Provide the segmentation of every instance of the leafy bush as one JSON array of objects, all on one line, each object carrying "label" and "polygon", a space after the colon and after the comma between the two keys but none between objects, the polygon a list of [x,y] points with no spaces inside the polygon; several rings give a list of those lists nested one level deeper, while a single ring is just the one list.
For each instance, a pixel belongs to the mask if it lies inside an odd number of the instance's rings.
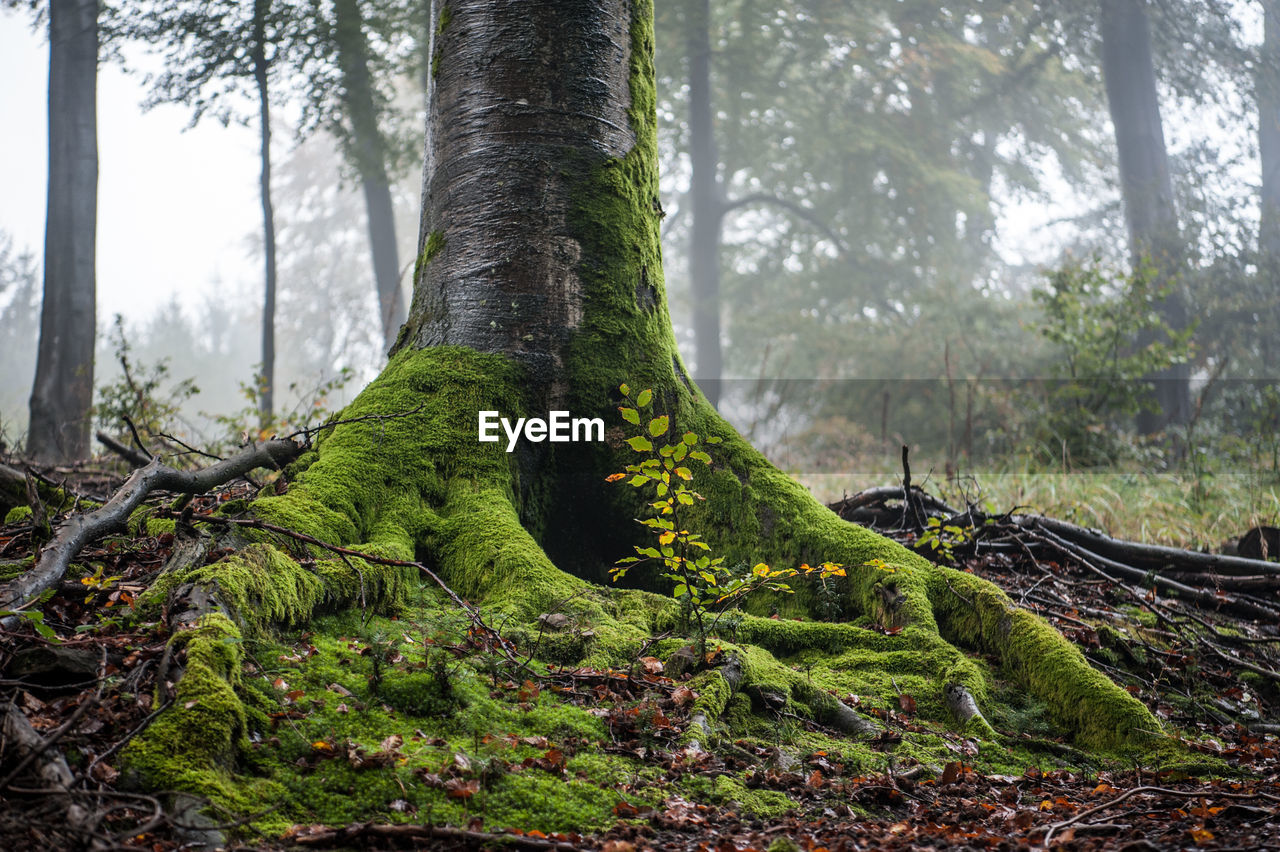
[{"label": "leafy bush", "polygon": [[1161,317],[1160,304],[1170,295],[1173,285],[1159,280],[1154,267],[1146,263],[1131,275],[1123,275],[1095,260],[1087,263],[1070,263],[1049,273],[1047,286],[1032,294],[1045,313],[1040,333],[1059,350],[1060,357],[1051,362],[1049,382],[1031,399],[1026,413],[1034,450],[1042,457],[1076,466],[1108,465],[1139,453],[1140,449],[1129,424],[1140,411],[1154,407],[1154,398],[1146,390],[1145,378],[1191,358],[1194,327],[1174,331]]},{"label": "leafy bush", "polygon": [[116,313],[109,338],[115,360],[120,364],[123,373],[117,380],[99,386],[94,413],[98,428],[126,444],[132,444],[128,423],[132,423],[145,443],[168,433],[181,416],[183,404],[200,392],[192,377],[172,383],[168,359],[164,358],[150,365],[133,363],[130,359],[132,348],[125,331],[123,315]]}]

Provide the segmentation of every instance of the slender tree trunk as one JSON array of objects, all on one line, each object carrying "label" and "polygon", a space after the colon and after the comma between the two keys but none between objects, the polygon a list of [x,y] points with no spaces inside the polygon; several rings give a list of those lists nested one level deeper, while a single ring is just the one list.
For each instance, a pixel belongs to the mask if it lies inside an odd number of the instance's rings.
[{"label": "slender tree trunk", "polygon": [[[1187,307],[1181,284],[1176,280],[1184,254],[1178,227],[1152,57],[1150,31],[1143,0],[1102,0],[1100,24],[1105,85],[1118,148],[1120,179],[1134,270],[1153,263],[1158,284],[1173,286],[1161,307],[1164,320],[1176,331],[1187,326]],[[1190,419],[1189,367],[1183,363],[1152,377],[1159,411],[1139,414],[1138,431],[1149,435],[1170,424],[1185,425]]]},{"label": "slender tree trunk", "polygon": [[274,417],[275,324],[277,285],[276,247],[273,205],[271,197],[270,106],[268,83],[268,60],[266,56],[266,18],[270,0],[255,0],[253,28],[252,63],[259,102],[261,175],[260,180],[260,197],[263,215],[265,282],[262,318],[262,361],[259,379],[259,411],[261,428],[268,429]]},{"label": "slender tree trunk", "polygon": [[335,0],[338,57],[343,79],[343,103],[351,124],[350,154],[360,176],[366,204],[367,222],[381,325],[386,348],[390,348],[407,315],[401,289],[393,207],[385,160],[385,142],[378,127],[378,113],[368,67],[368,48],[361,15],[357,0]]},{"label": "slender tree trunk", "polygon": [[1264,363],[1269,369],[1275,346],[1274,338],[1277,332],[1277,317],[1280,312],[1280,295],[1276,295],[1280,282],[1280,0],[1264,0],[1264,36],[1256,85],[1259,116],[1259,141],[1261,168],[1259,267],[1264,283],[1263,313],[1260,319],[1260,352]]},{"label": "slender tree trunk", "polygon": [[98,40],[96,0],[53,0],[50,4],[50,53],[48,107],[48,179],[43,298],[36,372],[30,403],[28,453],[39,462],[77,461],[89,456],[96,320],[95,246],[98,160],[96,141],[96,81]]},{"label": "slender tree trunk", "polygon": [[719,402],[723,364],[720,311],[720,272],[719,259],[723,206],[717,172],[718,161],[714,136],[710,73],[711,59],[709,0],[690,0],[686,25],[689,68],[689,120],[691,176],[690,197],[692,219],[689,253],[689,269],[693,300],[693,324],[697,382],[713,405]]}]

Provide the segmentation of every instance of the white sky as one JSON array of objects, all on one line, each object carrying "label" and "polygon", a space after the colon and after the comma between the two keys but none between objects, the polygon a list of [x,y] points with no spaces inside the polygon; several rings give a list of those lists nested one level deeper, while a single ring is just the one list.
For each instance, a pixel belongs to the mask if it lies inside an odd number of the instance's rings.
[{"label": "white sky", "polygon": [[[250,259],[248,237],[260,224],[256,133],[248,128],[208,121],[184,133],[190,113],[184,106],[162,106],[144,114],[138,106],[145,92],[139,78],[124,75],[117,66],[106,64],[100,70],[98,84],[99,180],[97,250],[98,317],[101,324],[118,312],[134,318],[147,317],[153,305],[177,295],[185,306],[197,307],[204,292],[257,284],[258,264]],[[45,216],[48,45],[43,33],[33,33],[26,14],[0,12],[0,136],[0,229],[13,236],[15,248],[42,254]]]}]

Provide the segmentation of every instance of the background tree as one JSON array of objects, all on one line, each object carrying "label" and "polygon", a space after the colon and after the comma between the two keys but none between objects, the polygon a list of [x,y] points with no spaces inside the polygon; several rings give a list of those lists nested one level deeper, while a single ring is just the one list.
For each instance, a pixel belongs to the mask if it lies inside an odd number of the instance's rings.
[{"label": "background tree", "polygon": [[225,124],[232,120],[248,121],[243,109],[246,95],[255,101],[260,141],[259,148],[264,274],[260,367],[257,380],[259,409],[262,428],[268,428],[274,413],[276,344],[275,325],[277,286],[276,231],[271,191],[271,79],[282,72],[281,53],[290,43],[285,31],[296,21],[294,6],[269,0],[255,0],[250,4],[229,1],[164,3],[141,14],[126,13],[116,24],[125,35],[141,40],[164,57],[164,70],[149,78],[153,88],[150,103],[175,102],[193,107],[193,125],[209,112]]},{"label": "background tree", "polygon": [[[767,8],[756,4],[717,4],[710,23],[711,82],[718,168],[723,188],[717,216],[726,217],[726,301],[734,307],[726,336],[736,364],[760,364],[762,328],[775,343],[797,326],[809,326],[798,338],[812,338],[815,329],[806,312],[815,309],[825,324],[865,310],[898,315],[923,288],[975,278],[990,266],[994,218],[992,197],[999,183],[1014,191],[1037,191],[1039,184],[1027,158],[1055,158],[1072,179],[1081,179],[1077,164],[1093,157],[1083,77],[1062,67],[1053,24],[1031,3],[1003,10],[895,3],[852,10],[838,4],[794,2]],[[667,55],[676,50],[683,63],[666,65],[660,85],[664,117],[693,116],[695,62],[687,43],[700,29],[692,24],[698,4],[686,5],[683,18],[669,7],[659,12],[659,34]],[[693,177],[695,152],[707,149],[691,122],[677,127],[665,159],[670,174]],[[674,244],[690,257],[709,255],[706,238],[690,239],[689,198],[676,198],[672,206]],[[771,307],[805,305],[803,312]]]},{"label": "background tree", "polygon": [[[1178,279],[1186,253],[1181,241],[1153,64],[1150,27],[1142,0],[1102,0],[1099,24],[1102,42],[1102,65],[1119,158],[1119,170],[1132,259],[1135,268],[1151,263],[1158,272],[1157,281],[1169,290],[1161,307],[1166,321],[1175,332],[1185,328],[1188,321],[1184,283]],[[1139,413],[1139,431],[1152,434],[1165,425],[1185,425],[1190,419],[1190,367],[1182,362],[1154,376],[1158,410]]]},{"label": "background tree", "polygon": [[41,462],[65,462],[87,458],[90,450],[90,410],[92,405],[96,324],[95,246],[98,165],[96,129],[96,90],[98,55],[98,5],[96,0],[51,0],[49,7],[49,157],[43,293],[36,372],[30,399],[27,453]]},{"label": "background tree", "polygon": [[1263,0],[1264,32],[1257,69],[1256,96],[1258,115],[1258,137],[1261,179],[1260,186],[1259,273],[1266,279],[1263,290],[1271,295],[1262,303],[1272,306],[1265,319],[1261,318],[1263,361],[1271,364],[1278,330],[1277,326],[1280,280],[1280,4],[1274,0]]},{"label": "background tree", "polygon": [[34,371],[38,337],[40,305],[40,279],[38,262],[33,253],[15,249],[12,237],[0,230],[0,307],[0,351],[3,355],[3,374],[11,379],[0,386],[0,436],[0,441],[7,445],[26,432],[26,424],[20,413],[26,411],[26,397]]},{"label": "background tree", "polygon": [[312,46],[300,59],[299,72],[305,86],[307,115],[301,130],[304,137],[320,125],[338,140],[360,184],[365,201],[365,213],[379,315],[385,347],[389,349],[406,317],[389,171],[406,160],[402,155],[411,149],[415,158],[421,147],[420,129],[405,131],[406,111],[394,108],[396,85],[409,79],[420,61],[424,12],[422,4],[398,2],[363,3],[358,0],[337,0],[330,6],[317,4],[301,22],[303,29],[296,37]]}]

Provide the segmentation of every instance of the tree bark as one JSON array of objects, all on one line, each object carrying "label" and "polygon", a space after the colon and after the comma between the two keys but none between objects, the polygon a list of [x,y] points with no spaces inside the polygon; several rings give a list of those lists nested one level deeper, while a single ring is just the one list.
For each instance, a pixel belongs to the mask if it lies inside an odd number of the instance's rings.
[{"label": "tree bark", "polygon": [[[456,344],[510,356],[526,367],[540,388],[556,388],[553,397],[563,397],[571,339],[582,334],[587,305],[579,269],[595,253],[615,248],[599,244],[594,225],[583,217],[578,196],[582,174],[609,167],[607,161],[624,156],[636,141],[628,119],[629,94],[627,13],[625,0],[567,0],[548,10],[544,4],[515,0],[451,2],[434,2],[434,21],[446,20],[434,36],[424,173],[423,208],[413,306],[397,348]],[[633,308],[646,300],[650,310],[659,291],[648,281],[634,281]],[[642,277],[656,282],[660,269],[644,269]]]},{"label": "tree bark", "polygon": [[260,198],[263,216],[263,225],[265,278],[261,341],[262,349],[262,362],[259,376],[258,403],[261,429],[268,430],[274,419],[275,325],[277,283],[276,244],[273,206],[271,197],[270,102],[268,83],[269,63],[266,53],[267,43],[266,20],[270,5],[269,0],[255,0],[252,33],[251,59],[259,103],[260,139]]},{"label": "tree bark", "polygon": [[336,0],[334,7],[338,56],[343,82],[342,102],[351,124],[349,155],[359,174],[366,205],[367,223],[381,327],[386,348],[390,348],[406,318],[405,304],[400,285],[400,271],[392,200],[385,158],[385,141],[378,126],[378,110],[368,68],[368,47],[358,0]]},{"label": "tree bark", "polygon": [[[1102,63],[1109,107],[1119,155],[1119,172],[1132,261],[1136,272],[1152,264],[1157,284],[1173,288],[1160,306],[1163,318],[1174,331],[1187,327],[1187,306],[1181,283],[1177,279],[1184,253],[1179,232],[1152,57],[1150,28],[1142,0],[1101,0]],[[1152,377],[1158,412],[1145,412],[1138,417],[1138,430],[1147,435],[1167,425],[1183,425],[1190,421],[1189,365],[1179,364]],[[1151,339],[1143,339],[1138,345],[1150,344]]]},{"label": "tree bark", "polygon": [[[1280,279],[1280,1],[1264,0],[1264,35],[1256,84],[1256,93],[1259,115],[1259,143],[1261,167],[1259,267],[1264,280],[1265,292],[1274,294]],[[1270,365],[1277,332],[1277,320],[1280,315],[1280,296],[1273,295],[1263,301],[1265,313],[1260,317],[1260,351],[1264,365]]]},{"label": "tree bark", "polygon": [[720,268],[719,253],[724,210],[717,172],[718,162],[714,135],[711,83],[710,0],[689,0],[686,25],[689,72],[689,119],[691,182],[690,186],[691,226],[689,254],[689,270],[693,300],[693,324],[697,381],[711,403],[718,405],[723,366],[720,308]]},{"label": "tree bark", "polygon": [[31,398],[27,453],[39,462],[64,462],[88,458],[90,448],[90,410],[92,405],[96,319],[95,244],[98,159],[96,141],[96,81],[98,40],[96,0],[53,0],[50,4],[49,136],[48,191],[44,267],[44,290],[36,371]]}]

